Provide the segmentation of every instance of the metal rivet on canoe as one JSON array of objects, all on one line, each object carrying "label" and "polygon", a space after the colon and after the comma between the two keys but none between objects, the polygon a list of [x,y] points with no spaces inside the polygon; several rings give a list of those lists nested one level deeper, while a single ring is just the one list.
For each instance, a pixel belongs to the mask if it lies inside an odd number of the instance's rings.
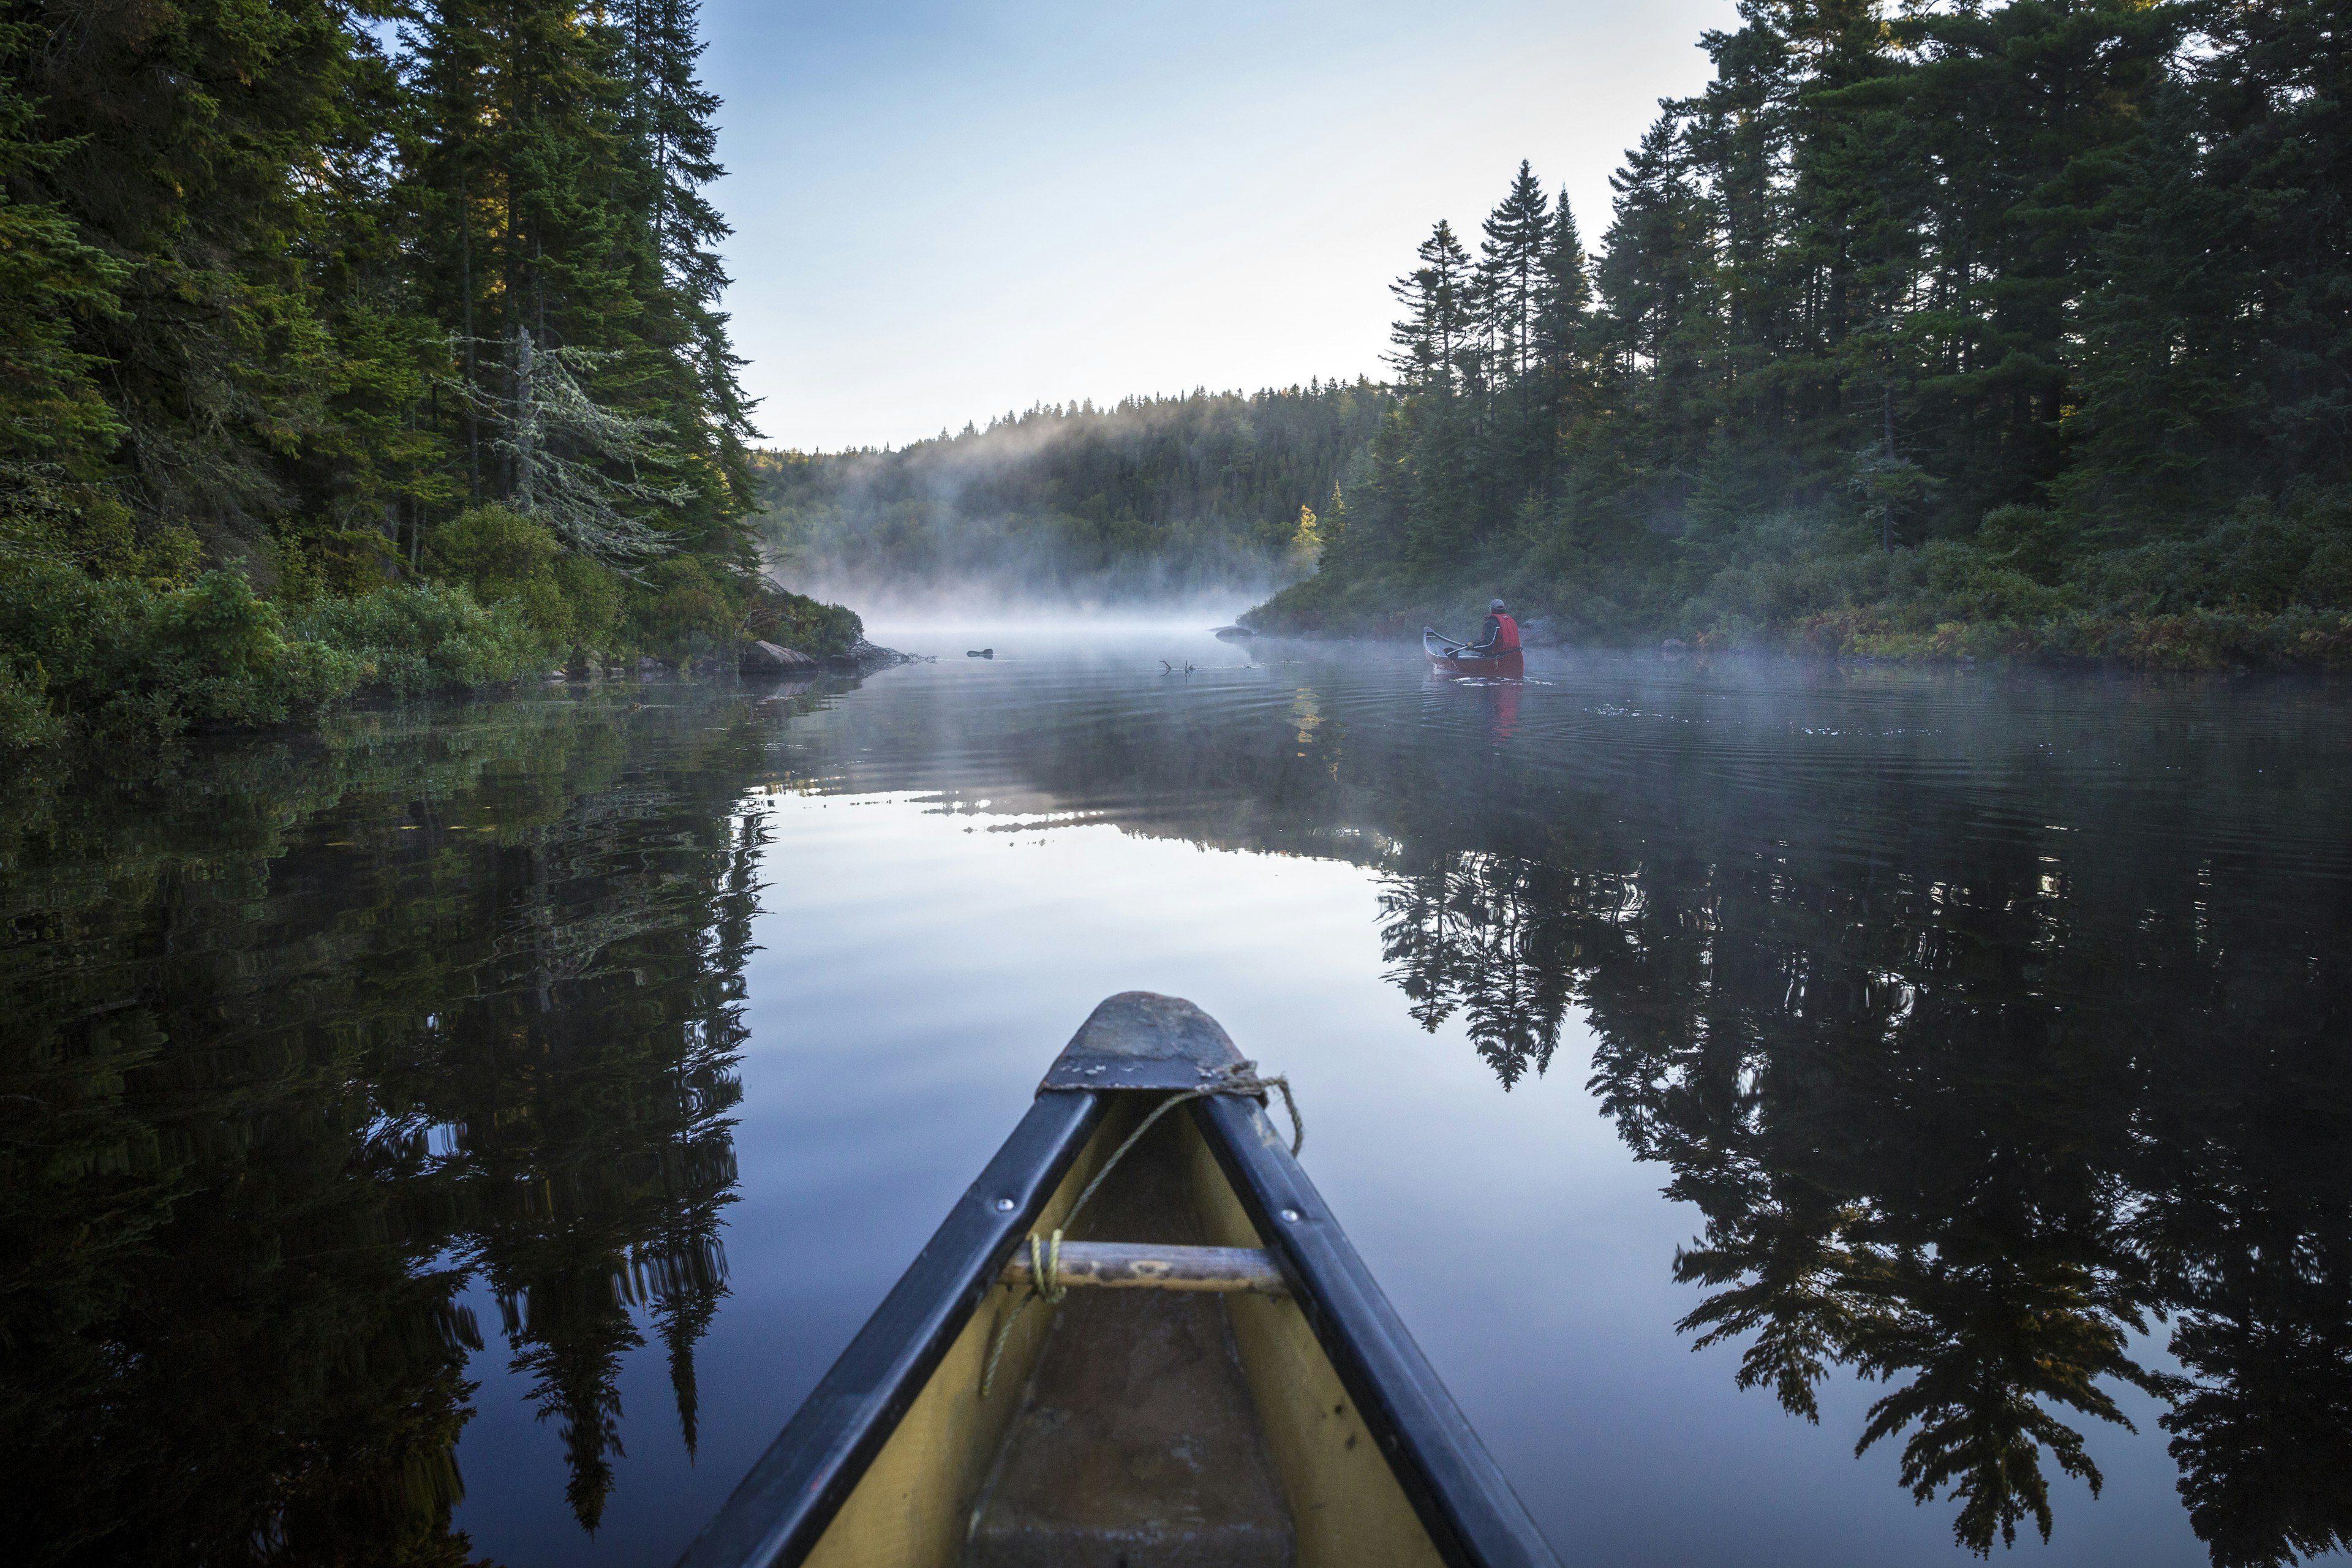
[{"label": "metal rivet on canoe", "polygon": [[1015,1200],[1009,1196],[1001,1196],[995,1202],[994,1206],[1000,1212],[1010,1212],[1016,1206]]},{"label": "metal rivet on canoe", "polygon": [[1286,1207],[1280,1211],[1281,1218],[1286,1222],[1297,1223],[1302,1216],[1297,1209]]}]

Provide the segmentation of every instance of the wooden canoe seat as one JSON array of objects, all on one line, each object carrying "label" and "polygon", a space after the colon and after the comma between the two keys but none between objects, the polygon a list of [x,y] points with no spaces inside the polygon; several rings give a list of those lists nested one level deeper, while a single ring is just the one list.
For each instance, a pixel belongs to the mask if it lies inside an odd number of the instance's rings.
[{"label": "wooden canoe seat", "polygon": [[[1254,1248],[1065,1241],[1058,1252],[1057,1279],[1063,1287],[1088,1286],[1210,1292],[1250,1291],[1279,1297],[1286,1289],[1270,1253]],[[1022,1288],[1032,1283],[1032,1253],[1025,1247],[1017,1250],[1000,1278],[1004,1284]]]}]

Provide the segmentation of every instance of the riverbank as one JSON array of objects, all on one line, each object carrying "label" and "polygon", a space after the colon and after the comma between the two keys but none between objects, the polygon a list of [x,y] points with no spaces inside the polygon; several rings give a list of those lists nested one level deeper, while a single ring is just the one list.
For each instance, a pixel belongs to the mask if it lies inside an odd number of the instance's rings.
[{"label": "riverbank", "polygon": [[101,574],[61,550],[19,552],[0,573],[0,747],[21,751],[81,742],[122,749],[192,731],[255,729],[305,722],[346,703],[494,688],[550,674],[623,674],[638,667],[736,668],[743,648],[761,643],[824,667],[881,668],[900,657],[868,642],[856,613],[782,589],[756,571],[719,557],[674,553],[622,572],[562,548],[549,528],[500,506],[476,508],[433,531],[413,568],[380,560],[342,579],[277,563],[266,593],[247,570],[227,567],[156,575]]},{"label": "riverbank", "polygon": [[1472,568],[1425,579],[1379,567],[1358,550],[1327,551],[1320,570],[1240,617],[1261,634],[1412,638],[1425,623],[1451,632],[1476,628],[1489,597],[1500,593],[1535,641],[1603,647],[1682,647],[1900,660],[2107,664],[2147,669],[2352,668],[2352,525],[2341,495],[2291,509],[2252,508],[2198,533],[2096,550],[2063,521],[2028,508],[1998,509],[1972,538],[1878,550],[1833,520],[1782,520],[1708,536],[1616,538],[1606,550],[1495,552]]},{"label": "riverbank", "polygon": [[[1958,663],[2106,664],[2146,670],[2212,671],[2252,667],[2288,669],[2352,670],[2352,615],[2293,606],[2274,614],[2201,610],[2162,616],[2075,615],[2040,621],[1947,619],[1923,625],[1882,606],[1855,606],[1819,612],[1796,621],[1776,625],[1710,626],[1662,637],[1580,635],[1543,612],[1528,618],[1528,646],[1660,647],[1671,651],[1749,651],[1897,662]],[[1416,640],[1423,625],[1477,626],[1484,607],[1432,601],[1426,605],[1327,625],[1304,626],[1295,617],[1253,611],[1241,619],[1260,636]]]}]

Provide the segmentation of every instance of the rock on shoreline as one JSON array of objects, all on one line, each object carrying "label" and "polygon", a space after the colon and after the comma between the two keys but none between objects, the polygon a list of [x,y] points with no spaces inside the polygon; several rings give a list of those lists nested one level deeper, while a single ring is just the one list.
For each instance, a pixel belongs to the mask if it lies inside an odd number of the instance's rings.
[{"label": "rock on shoreline", "polygon": [[820,668],[816,659],[796,650],[766,641],[754,641],[742,651],[740,662],[740,672],[748,675],[812,673]]},{"label": "rock on shoreline", "polygon": [[871,643],[861,637],[846,651],[820,658],[772,642],[757,641],[744,648],[739,663],[740,672],[747,676],[809,676],[824,670],[865,673],[911,661],[911,656]]}]

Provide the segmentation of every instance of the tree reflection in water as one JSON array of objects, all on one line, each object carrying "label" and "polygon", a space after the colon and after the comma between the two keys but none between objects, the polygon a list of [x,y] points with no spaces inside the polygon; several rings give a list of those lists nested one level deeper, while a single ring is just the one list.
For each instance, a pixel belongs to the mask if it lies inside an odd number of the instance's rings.
[{"label": "tree reflection in water", "polygon": [[565,701],[494,703],[457,715],[353,717],[312,745],[196,748],[141,786],[23,782],[9,794],[1,982],[17,1007],[0,1037],[1,1415],[16,1535],[55,1561],[465,1563],[471,1552],[449,1522],[463,1489],[453,1454],[475,1390],[464,1369],[483,1336],[461,1296],[483,1284],[541,1415],[561,1425],[577,1519],[596,1528],[619,1451],[620,1360],[652,1331],[663,1341],[687,1446],[696,1441],[695,1347],[727,1289],[719,1221],[736,1181],[730,1126],[760,830],[738,802],[761,773],[760,726],[740,707],[715,729],[598,695],[593,716]]},{"label": "tree reflection in water", "polygon": [[[1925,740],[1862,744],[1789,728],[1772,710],[1787,690],[1611,665],[1607,707],[1559,689],[1507,714],[1492,692],[1335,679],[1288,663],[1247,684],[1102,681],[1030,700],[1013,683],[909,678],[789,732],[810,768],[867,790],[966,790],[1208,846],[1355,860],[1381,884],[1383,964],[1425,1027],[1457,1020],[1507,1089],[1559,1067],[1564,1036],[1590,1031],[1591,1084],[1635,1158],[1657,1163],[1701,1229],[1670,1266],[1701,1294],[1682,1329],[1796,1415],[1820,1421],[1825,1379],[1859,1374],[1876,1396],[1856,1431],[1979,1552],[2051,1525],[2053,1483],[2099,1480],[2084,1441],[2156,1399],[2193,1527],[2226,1568],[2340,1547],[2352,1525],[2352,925],[2342,821],[2340,698],[2249,728],[2161,685],[2016,689],[1939,706]],[[494,1334],[570,1453],[572,1507],[593,1527],[614,1482],[621,1358],[660,1340],[686,1443],[696,1440],[694,1350],[722,1295],[741,999],[767,726],[730,699],[674,710],[594,697],[593,712],[521,701],[415,727],[383,715],[351,720],[320,751],[252,744],[205,752],[146,787],[0,789],[0,979],[16,1009],[0,1027],[0,1426],[19,1531],[59,1560],[463,1562],[450,1522],[469,1350]],[[2128,789],[2045,765],[2062,742]]]},{"label": "tree reflection in water", "polygon": [[[1751,837],[1728,821],[1711,830],[1621,823],[1612,836],[1581,814],[1527,854],[1524,796],[1471,834],[1472,812],[1387,826],[1409,848],[1383,879],[1383,949],[1413,1017],[1431,1029],[1455,1014],[1506,1089],[1551,1064],[1570,1006],[1580,1007],[1595,1041],[1591,1086],[1635,1156],[1670,1168],[1669,1195],[1697,1206],[1705,1233],[1675,1258],[1675,1277],[1707,1292],[1679,1326],[1703,1347],[1738,1344],[1738,1382],[1817,1422],[1816,1389],[1835,1364],[1883,1384],[1856,1446],[1900,1443],[1900,1478],[1919,1500],[1950,1499],[1957,1541],[1978,1553],[2052,1524],[2049,1467],[2100,1489],[2083,1426],[2128,1422],[2113,1392],[2128,1384],[2160,1397],[2193,1526],[2221,1565],[2282,1563],[2345,1543],[2352,1524],[2352,1068],[2341,979],[2352,956],[2340,888],[2315,900],[2286,850],[2224,869],[2155,845],[2073,873],[2036,840],[1885,820],[1891,838],[1875,855]],[[2161,1318],[2186,1377],[2145,1365],[2134,1345]],[[1867,803],[1822,801],[1820,822],[1881,821]]]},{"label": "tree reflection in water", "polygon": [[2271,1564],[2343,1542],[2352,1521],[2352,1068],[2344,975],[2352,970],[2340,691],[2142,681],[1987,680],[1814,665],[1671,665],[1579,653],[1525,689],[1404,678],[1358,648],[1317,655],[1295,646],[1252,652],[1270,663],[1140,702],[1113,681],[1034,710],[998,708],[966,686],[912,687],[863,731],[873,787],[937,788],[936,756],[990,758],[990,786],[1144,833],[1249,852],[1351,859],[1378,879],[1383,964],[1423,1027],[1456,1020],[1507,1089],[1553,1066],[1572,1019],[1591,1031],[1593,1088],[1632,1152],[1669,1171],[1668,1194],[1697,1207],[1703,1232],[1672,1266],[1705,1295],[1681,1326],[1705,1347],[1738,1350],[1738,1381],[1817,1421],[1822,1382],[1841,1367],[1876,1385],[1857,1444],[1895,1447],[1904,1485],[1954,1506],[1958,1542],[1979,1552],[2051,1526],[2053,1479],[2101,1481],[2082,1434],[2129,1424],[2119,1394],[2156,1395],[2194,1527],[2221,1565]]}]

